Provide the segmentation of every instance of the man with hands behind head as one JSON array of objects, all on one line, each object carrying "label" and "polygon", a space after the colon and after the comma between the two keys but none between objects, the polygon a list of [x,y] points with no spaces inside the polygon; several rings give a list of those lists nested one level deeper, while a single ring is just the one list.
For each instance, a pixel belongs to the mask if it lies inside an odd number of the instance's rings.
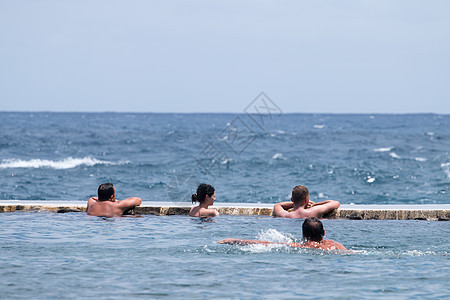
[{"label": "man with hands behind head", "polygon": [[[314,217],[318,218],[334,210],[339,208],[340,204],[338,201],[332,200],[328,200],[320,202],[315,203],[309,200],[309,191],[305,186],[299,185],[293,188],[292,194],[291,201],[287,201],[275,204],[274,206],[273,215],[278,217],[291,218],[298,218],[303,219],[309,217]],[[288,210],[292,208],[292,211],[288,211]]]}]

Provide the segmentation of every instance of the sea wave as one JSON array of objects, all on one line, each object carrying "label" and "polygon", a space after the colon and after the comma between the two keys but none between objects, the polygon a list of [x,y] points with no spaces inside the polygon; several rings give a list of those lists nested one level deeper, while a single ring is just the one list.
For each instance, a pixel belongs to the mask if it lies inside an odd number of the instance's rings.
[{"label": "sea wave", "polygon": [[277,153],[273,155],[272,159],[277,160],[284,160],[284,158],[283,154],[279,153]]},{"label": "sea wave", "polygon": [[420,162],[424,162],[428,160],[425,158],[419,157],[415,157],[415,160]]},{"label": "sea wave", "polygon": [[450,163],[442,163],[441,166],[444,170],[444,171],[449,179],[450,179]]},{"label": "sea wave", "polygon": [[401,157],[394,152],[392,152],[388,154],[393,158],[397,159],[401,159]]},{"label": "sea wave", "polygon": [[92,166],[100,164],[108,165],[112,165],[121,164],[125,162],[120,162],[118,163],[109,161],[99,160],[91,157],[77,158],[69,157],[62,160],[56,161],[52,160],[40,159],[20,160],[22,159],[5,159],[1,161],[0,165],[0,169],[13,168],[42,168],[65,169],[69,169],[77,167],[83,165],[88,166]]},{"label": "sea wave", "polygon": [[392,150],[394,148],[392,147],[388,147],[384,148],[379,148],[373,150],[376,152],[387,152]]}]

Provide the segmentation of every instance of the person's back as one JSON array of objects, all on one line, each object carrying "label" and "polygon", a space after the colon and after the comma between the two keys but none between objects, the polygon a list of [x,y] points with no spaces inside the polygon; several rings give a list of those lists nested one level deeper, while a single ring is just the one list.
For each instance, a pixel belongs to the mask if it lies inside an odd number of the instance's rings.
[{"label": "person's back", "polygon": [[307,241],[301,244],[300,247],[304,248],[308,248],[326,250],[347,250],[342,244],[332,240],[326,240],[324,239],[320,242]]},{"label": "person's back", "polygon": [[87,214],[95,216],[108,217],[122,216],[126,210],[134,208],[142,203],[142,199],[137,197],[133,197],[125,199],[121,201],[117,201],[115,198],[116,192],[114,187],[111,183],[107,183],[99,186],[98,191],[98,197],[93,197],[89,199],[87,206]]},{"label": "person's back", "polygon": [[[274,206],[273,215],[278,217],[291,218],[297,218],[302,219],[310,217],[321,217],[326,214],[334,210],[339,208],[340,204],[338,201],[332,200],[328,200],[316,203],[309,201],[309,190],[304,186],[300,185],[293,188],[292,194],[291,201],[287,201],[275,204]],[[292,209],[292,211],[288,210]]]}]

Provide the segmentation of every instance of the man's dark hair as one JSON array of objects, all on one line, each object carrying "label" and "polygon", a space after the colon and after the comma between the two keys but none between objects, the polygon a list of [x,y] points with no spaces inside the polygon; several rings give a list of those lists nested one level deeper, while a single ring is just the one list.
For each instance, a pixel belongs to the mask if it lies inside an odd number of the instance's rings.
[{"label": "man's dark hair", "polygon": [[295,204],[299,205],[303,203],[309,194],[309,193],[308,189],[305,186],[301,185],[297,185],[299,186],[295,186],[292,191],[292,200],[294,203]]},{"label": "man's dark hair", "polygon": [[303,234],[306,239],[312,241],[318,242],[322,241],[324,233],[323,226],[322,222],[317,218],[313,217],[308,217],[310,218],[306,218],[302,226]]},{"label": "man's dark hair", "polygon": [[192,195],[192,203],[197,202],[201,203],[205,201],[206,195],[210,196],[210,197],[214,194],[215,190],[213,186],[212,186],[208,184],[202,183],[198,186],[197,193]]},{"label": "man's dark hair", "polygon": [[98,189],[98,200],[101,201],[105,201],[109,200],[112,195],[114,195],[115,189],[114,191],[114,187],[112,183],[103,183],[105,184],[101,184]]}]

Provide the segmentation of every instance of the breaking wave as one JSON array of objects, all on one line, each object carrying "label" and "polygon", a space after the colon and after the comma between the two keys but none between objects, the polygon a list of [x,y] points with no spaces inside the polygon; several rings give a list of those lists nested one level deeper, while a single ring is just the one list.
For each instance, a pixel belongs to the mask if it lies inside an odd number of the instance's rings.
[{"label": "breaking wave", "polygon": [[126,163],[127,162],[113,162],[101,160],[89,157],[79,158],[75,158],[69,157],[62,160],[56,161],[52,160],[38,159],[23,160],[19,159],[5,159],[1,161],[0,165],[0,169],[13,168],[42,168],[65,169],[69,169],[84,165],[87,166],[92,166],[101,164],[106,165],[114,165]]},{"label": "breaking wave", "polygon": [[394,148],[392,147],[388,147],[384,148],[379,148],[373,150],[376,152],[387,152],[392,150]]}]

